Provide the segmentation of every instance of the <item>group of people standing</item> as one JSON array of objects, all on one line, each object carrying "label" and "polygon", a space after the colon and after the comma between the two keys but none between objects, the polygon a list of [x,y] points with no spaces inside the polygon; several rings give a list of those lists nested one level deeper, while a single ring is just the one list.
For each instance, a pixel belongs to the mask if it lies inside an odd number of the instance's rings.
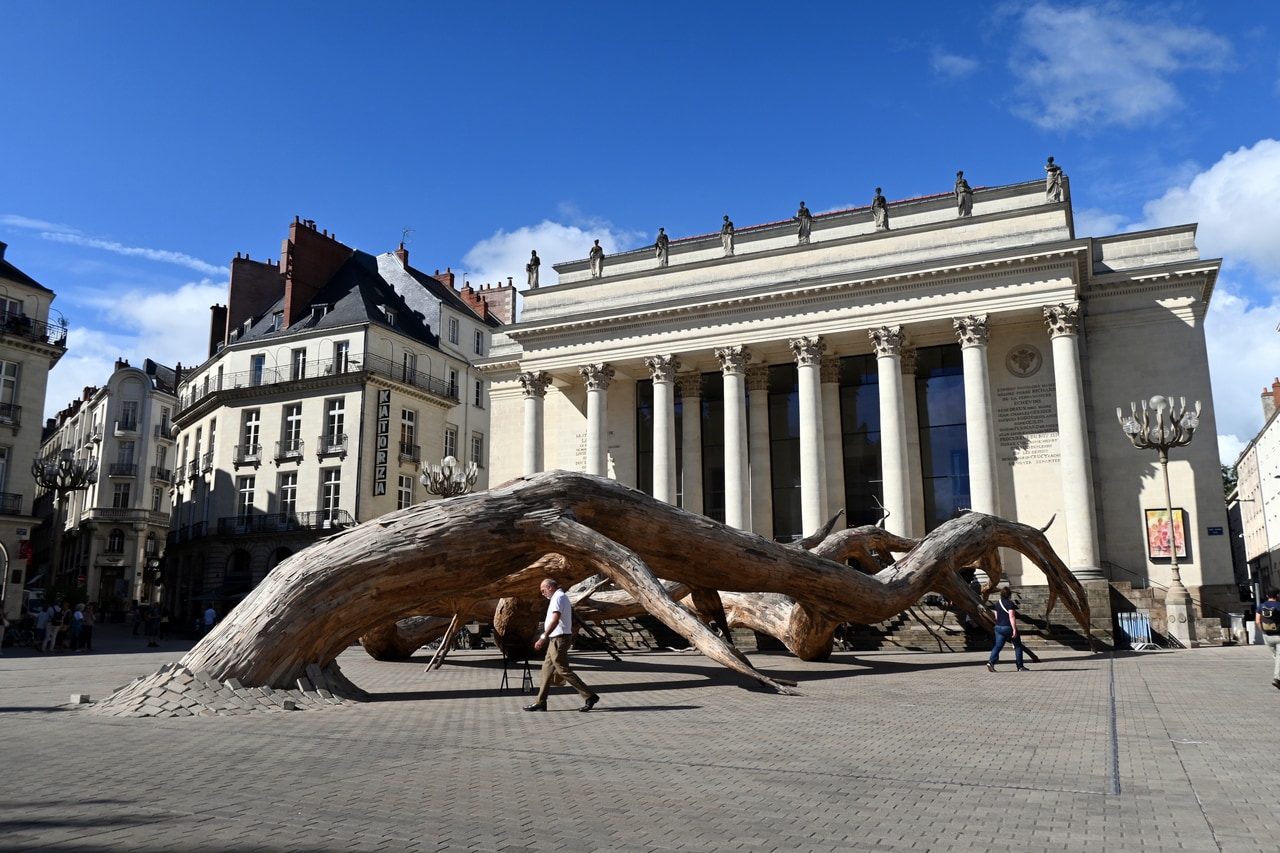
[{"label": "group of people standing", "polygon": [[35,622],[39,652],[92,652],[94,627],[98,620],[96,603],[78,604],[73,607],[66,601],[44,608]]}]

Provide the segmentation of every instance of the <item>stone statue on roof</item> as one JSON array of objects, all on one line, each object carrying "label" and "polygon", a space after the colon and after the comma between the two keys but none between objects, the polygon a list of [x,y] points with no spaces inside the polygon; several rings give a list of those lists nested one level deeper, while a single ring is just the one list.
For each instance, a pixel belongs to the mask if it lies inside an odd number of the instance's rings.
[{"label": "stone statue on roof", "polygon": [[722,246],[725,258],[734,256],[734,241],[735,231],[734,226],[727,214],[723,218],[723,224],[720,232],[721,236]]},{"label": "stone statue on roof", "polygon": [[880,187],[876,187],[875,196],[871,205],[871,210],[877,231],[885,231],[889,229],[887,202]]},{"label": "stone statue on roof", "polygon": [[526,265],[527,281],[529,289],[536,289],[539,285],[539,273],[540,261],[535,250],[531,252],[531,259]]},{"label": "stone statue on roof", "polygon": [[664,228],[660,227],[655,244],[655,254],[660,268],[668,266],[668,251],[669,239],[665,232]]},{"label": "stone statue on roof", "polygon": [[810,243],[810,236],[812,220],[812,216],[802,199],[795,219],[798,224],[798,244],[803,245]]},{"label": "stone statue on roof", "polygon": [[1064,171],[1054,163],[1054,157],[1049,156],[1048,161],[1044,168],[1046,172],[1046,202],[1059,202],[1065,200]]},{"label": "stone statue on roof", "polygon": [[592,277],[598,278],[602,276],[603,272],[604,252],[603,248],[599,244],[599,240],[595,239],[593,247],[590,249],[589,256]]},{"label": "stone statue on roof", "polygon": [[966,218],[972,216],[973,195],[971,187],[965,179],[963,171],[957,171],[954,192],[957,203],[957,215],[961,218]]}]

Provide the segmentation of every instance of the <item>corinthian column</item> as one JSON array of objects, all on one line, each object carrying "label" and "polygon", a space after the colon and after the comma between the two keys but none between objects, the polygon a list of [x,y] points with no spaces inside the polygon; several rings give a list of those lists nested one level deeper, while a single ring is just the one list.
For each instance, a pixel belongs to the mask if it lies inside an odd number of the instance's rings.
[{"label": "corinthian column", "polygon": [[909,496],[910,520],[908,527],[913,537],[923,537],[926,532],[921,449],[920,444],[919,418],[916,379],[918,364],[918,352],[913,346],[905,346],[901,353],[902,384],[907,443],[908,482],[915,485]]},{"label": "corinthian column", "polygon": [[616,371],[610,366],[604,363],[581,366],[577,369],[584,378],[587,390],[587,432],[586,473],[601,476],[607,476],[607,390]]},{"label": "corinthian column", "polygon": [[752,531],[768,538],[773,536],[770,435],[768,397],[770,369],[766,364],[751,364],[746,367],[746,384],[748,393],[749,457]]},{"label": "corinthian column", "polygon": [[721,364],[724,381],[724,397],[725,513],[725,524],[738,529],[750,531],[748,464],[748,442],[746,412],[745,370],[751,356],[747,347],[739,345],[714,350]]},{"label": "corinthian column", "polygon": [[1079,359],[1080,316],[1078,303],[1044,307],[1043,314],[1050,335],[1053,355],[1059,434],[1059,454],[1063,487],[1063,503],[1067,534],[1068,565],[1079,580],[1105,580],[1098,558],[1099,552],[1095,505],[1082,376]]},{"label": "corinthian column", "polygon": [[544,371],[521,372],[517,377],[522,386],[525,400],[524,417],[524,440],[523,471],[524,477],[543,471],[544,465],[543,437],[544,433],[544,399],[547,387],[552,377]]},{"label": "corinthian column", "polygon": [[840,358],[835,355],[823,355],[820,368],[822,413],[826,468],[824,480],[824,519],[829,519],[845,505],[844,455],[840,393],[840,377],[841,365]]},{"label": "corinthian column", "polygon": [[798,372],[802,530],[806,536],[817,531],[825,521],[826,497],[824,493],[825,457],[825,445],[821,393],[821,358],[827,346],[821,337],[803,336],[789,341],[789,345],[796,359]]},{"label": "corinthian column", "polygon": [[877,357],[879,400],[880,404],[883,505],[888,514],[885,523],[886,530],[906,537],[910,531],[910,509],[907,479],[906,434],[900,363],[902,346],[905,342],[905,332],[901,326],[885,326],[869,331]]},{"label": "corinthian column", "polygon": [[995,463],[995,439],[991,409],[991,397],[987,353],[989,333],[988,317],[984,314],[953,319],[953,325],[962,348],[962,354],[971,508],[982,513],[998,515],[1000,511]]},{"label": "corinthian column", "polygon": [[679,359],[674,355],[658,355],[644,359],[651,372],[654,392],[653,413],[653,494],[656,499],[671,504],[676,504],[676,481],[674,379],[679,366]]},{"label": "corinthian column", "polygon": [[696,371],[677,375],[682,402],[682,508],[700,514],[703,510],[701,436],[701,395],[702,375]]}]

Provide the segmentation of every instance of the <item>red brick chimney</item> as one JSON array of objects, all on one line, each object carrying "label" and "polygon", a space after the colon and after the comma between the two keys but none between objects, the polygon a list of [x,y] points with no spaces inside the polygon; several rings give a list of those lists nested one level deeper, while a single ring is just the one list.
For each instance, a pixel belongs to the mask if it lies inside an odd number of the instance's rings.
[{"label": "red brick chimney", "polygon": [[288,327],[305,313],[317,294],[352,254],[352,250],[326,231],[317,231],[314,221],[296,218],[290,228],[290,236],[282,244],[281,266],[284,272],[285,288],[284,315],[284,329]]},{"label": "red brick chimney", "polygon": [[394,253],[401,263],[403,268],[407,269],[409,268],[408,257],[408,252],[403,242],[401,242],[398,249]]},{"label": "red brick chimney", "polygon": [[1264,421],[1269,420],[1279,405],[1280,407],[1280,378],[1276,378],[1273,383],[1270,389],[1264,389],[1261,395],[1262,404],[1264,415]]}]

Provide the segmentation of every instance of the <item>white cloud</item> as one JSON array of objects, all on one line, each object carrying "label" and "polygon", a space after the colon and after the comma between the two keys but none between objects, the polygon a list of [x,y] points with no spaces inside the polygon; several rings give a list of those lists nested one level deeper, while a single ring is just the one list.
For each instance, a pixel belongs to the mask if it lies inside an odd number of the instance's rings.
[{"label": "white cloud", "polygon": [[[1280,372],[1280,336],[1275,329],[1280,315],[1280,297],[1274,298],[1267,304],[1253,304],[1238,292],[1238,287],[1223,276],[1216,287],[1206,319],[1206,337],[1210,372],[1213,383],[1213,408],[1217,426],[1220,457],[1224,464],[1233,464],[1239,453],[1263,425],[1261,394]],[[1250,366],[1242,370],[1242,358]]]},{"label": "white cloud", "polygon": [[943,52],[935,49],[932,56],[932,66],[934,71],[943,76],[954,78],[960,78],[968,76],[978,69],[980,62],[971,58]]},{"label": "white cloud", "polygon": [[1156,21],[1131,20],[1105,7],[1056,8],[1039,2],[1026,10],[1009,68],[1020,81],[1018,93],[1023,99],[1014,112],[1043,128],[1052,129],[1089,124],[1134,126],[1161,117],[1183,103],[1171,78],[1184,71],[1216,71],[1226,67],[1232,54],[1229,41],[1206,30]]},{"label": "white cloud", "polygon": [[1127,218],[1121,215],[1112,213],[1097,208],[1073,209],[1073,218],[1076,237],[1094,237],[1107,236],[1124,231],[1128,224]]},{"label": "white cloud", "polygon": [[130,247],[114,241],[85,237],[77,234],[58,231],[46,231],[39,234],[44,239],[90,248],[99,249],[130,257],[140,257],[150,260],[180,265],[208,275],[229,275],[229,268],[213,265],[192,256],[179,252],[141,247]]},{"label": "white cloud", "polygon": [[536,250],[541,261],[540,276],[542,285],[555,284],[554,263],[585,258],[594,240],[598,239],[607,254],[625,251],[651,238],[641,232],[617,229],[607,222],[567,225],[545,220],[534,226],[525,226],[510,232],[501,230],[473,246],[463,258],[466,278],[474,285],[503,282],[510,276],[522,290],[526,282],[525,267],[531,252]]},{"label": "white cloud", "polygon": [[1223,257],[1227,263],[1246,262],[1263,275],[1280,276],[1280,141],[1265,138],[1252,146],[1227,153],[1209,169],[1194,176],[1186,186],[1174,186],[1160,198],[1144,205],[1145,227],[1200,222],[1196,241],[1204,256]]},{"label": "white cloud", "polygon": [[1,214],[0,219],[0,225],[16,228],[41,231],[58,231],[70,233],[74,233],[74,229],[45,221],[33,219],[15,214]]}]

